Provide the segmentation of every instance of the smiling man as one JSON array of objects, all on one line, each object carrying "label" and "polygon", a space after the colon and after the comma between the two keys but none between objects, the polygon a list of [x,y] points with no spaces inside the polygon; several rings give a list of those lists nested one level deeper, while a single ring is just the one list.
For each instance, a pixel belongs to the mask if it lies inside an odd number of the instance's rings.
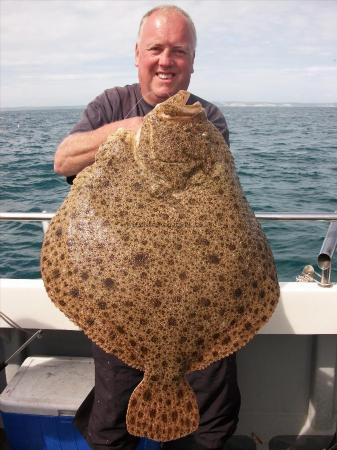
[{"label": "smiling man", "polygon": [[[121,127],[132,130],[136,130],[142,125],[142,117],[152,110],[154,106],[181,90],[188,88],[193,68],[196,43],[196,34],[193,22],[185,12],[176,6],[162,6],[151,10],[143,18],[140,25],[138,39],[135,52],[135,62],[138,69],[139,82],[132,85],[107,89],[87,106],[80,121],[60,144],[55,154],[54,169],[58,174],[70,177],[74,176],[87,166],[94,162],[96,153],[100,145],[106,140],[109,135]],[[223,115],[216,106],[192,94],[187,104],[200,101],[206,111],[208,119],[221,131],[225,139],[229,145],[227,124]]]},{"label": "smiling man", "polygon": [[[196,43],[196,34],[194,25],[190,17],[178,7],[165,5],[152,9],[143,18],[140,25],[135,52],[135,61],[138,72],[139,83],[107,89],[87,106],[80,120],[59,146],[55,155],[55,171],[61,175],[67,176],[69,182],[83,169],[94,162],[97,150],[109,135],[121,127],[137,131],[142,124],[143,117],[157,105],[182,89],[187,91],[193,71]],[[95,362],[95,387],[81,406],[76,417],[76,423],[94,450],[103,449],[113,449],[134,450],[138,442],[137,438],[128,434],[125,421],[127,407],[131,393],[143,378],[143,373],[129,367],[113,356],[93,345],[93,354]],[[164,449],[177,450],[181,449],[190,450],[223,449],[223,445],[233,433],[237,425],[240,402],[240,393],[237,385],[235,354],[212,364],[207,368],[188,375],[188,381],[196,394],[200,413],[200,425],[197,431],[190,436],[163,444]],[[199,101],[205,109],[208,118],[220,131],[228,144],[228,130],[224,116],[216,106],[192,94],[189,98],[188,104]]]},{"label": "smiling man", "polygon": [[136,45],[136,65],[138,68],[138,75],[142,94],[144,98],[149,104],[154,105],[163,101],[174,94],[181,89],[187,90],[193,70],[196,42],[196,35],[194,25],[190,19],[184,15],[180,14],[175,10],[171,10],[164,14],[158,11],[148,15],[143,19],[140,28],[138,41]]}]

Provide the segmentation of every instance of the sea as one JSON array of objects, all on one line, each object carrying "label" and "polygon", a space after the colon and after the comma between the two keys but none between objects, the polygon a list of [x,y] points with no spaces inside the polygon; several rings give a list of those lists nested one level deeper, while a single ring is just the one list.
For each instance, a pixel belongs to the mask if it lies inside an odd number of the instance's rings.
[{"label": "sea", "polygon": [[[334,213],[337,209],[337,105],[226,104],[218,102],[227,120],[230,132],[231,148],[242,187],[254,212],[289,212],[293,213],[320,212]],[[64,178],[53,173],[53,156],[57,145],[79,119],[83,108],[57,107],[53,108],[15,109],[0,110],[0,167],[1,189],[0,212],[56,212],[70,189]],[[305,265],[310,264],[318,271],[317,258],[329,226],[328,221],[260,221],[270,243],[276,263],[280,281],[294,281]],[[1,244],[0,267],[0,278],[40,278],[39,257],[43,234],[41,222],[0,222]],[[332,278],[337,283],[337,257],[336,253]]]}]

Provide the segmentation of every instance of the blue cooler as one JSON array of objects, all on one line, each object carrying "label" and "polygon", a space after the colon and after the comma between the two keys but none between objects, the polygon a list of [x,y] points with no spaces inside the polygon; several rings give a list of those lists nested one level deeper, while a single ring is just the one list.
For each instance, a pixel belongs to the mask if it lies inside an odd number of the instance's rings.
[{"label": "blue cooler", "polygon": [[[0,408],[7,439],[12,450],[90,450],[89,446],[72,422],[76,411],[94,385],[94,364],[92,358],[68,357],[28,357],[0,396]],[[142,438],[136,450],[159,450],[161,444]]]}]

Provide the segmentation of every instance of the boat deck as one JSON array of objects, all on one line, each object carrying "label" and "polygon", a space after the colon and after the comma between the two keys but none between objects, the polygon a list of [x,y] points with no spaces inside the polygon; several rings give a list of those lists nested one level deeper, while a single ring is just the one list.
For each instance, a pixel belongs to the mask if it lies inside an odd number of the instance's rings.
[{"label": "boat deck", "polygon": [[[319,450],[328,449],[329,444],[331,441],[331,436],[303,436],[299,437],[295,436],[276,436],[269,441],[268,450]],[[246,436],[233,436],[224,447],[223,450],[258,450],[264,444],[260,444],[257,437],[253,438]],[[13,450],[10,446],[6,439],[6,436],[4,430],[0,428],[0,450]]]}]

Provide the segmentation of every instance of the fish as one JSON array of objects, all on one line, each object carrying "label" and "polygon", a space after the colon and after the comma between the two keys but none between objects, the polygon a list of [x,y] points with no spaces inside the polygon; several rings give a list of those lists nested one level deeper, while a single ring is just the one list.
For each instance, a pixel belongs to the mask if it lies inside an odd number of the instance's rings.
[{"label": "fish", "polygon": [[44,239],[41,254],[41,271],[46,290],[53,303],[103,350],[114,355],[128,365],[144,372],[144,378],[131,394],[126,415],[127,430],[132,434],[163,442],[180,438],[194,432],[199,427],[199,412],[196,397],[184,376],[189,372],[204,369],[212,363],[228,356],[246,345],[273,314],[279,299],[279,286],[272,252],[263,231],[246,199],[235,169],[234,159],[221,133],[206,117],[205,111],[199,101],[187,106],[190,92],[180,91],[146,115],[139,132],[119,128],[98,150],[95,162],[78,174],[68,195],[52,220]]}]

